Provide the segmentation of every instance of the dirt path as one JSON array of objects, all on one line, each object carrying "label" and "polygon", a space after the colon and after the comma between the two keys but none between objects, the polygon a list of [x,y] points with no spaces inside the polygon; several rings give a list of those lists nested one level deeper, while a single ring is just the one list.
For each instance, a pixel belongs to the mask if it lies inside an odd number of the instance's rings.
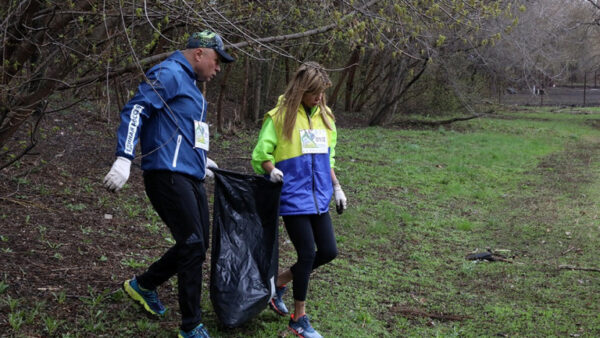
[{"label": "dirt path", "polygon": [[[600,140],[581,142],[568,147],[565,151],[548,156],[540,162],[536,169],[529,173],[531,180],[522,182],[522,194],[507,197],[503,215],[494,215],[499,219],[505,220],[493,229],[488,228],[484,231],[493,230],[488,234],[490,241],[510,243],[519,248],[520,255],[529,254],[538,257],[541,263],[555,264],[558,256],[567,249],[564,242],[565,236],[569,237],[571,246],[585,246],[584,243],[573,243],[578,238],[583,241],[590,242],[585,236],[576,236],[577,226],[580,217],[597,218],[598,214],[588,214],[583,210],[597,211],[594,199],[586,197],[586,192],[590,186],[597,184],[599,179],[598,170],[600,159]],[[580,215],[569,215],[568,211],[582,210]],[[569,227],[574,227],[569,236],[563,233],[569,231]]]}]

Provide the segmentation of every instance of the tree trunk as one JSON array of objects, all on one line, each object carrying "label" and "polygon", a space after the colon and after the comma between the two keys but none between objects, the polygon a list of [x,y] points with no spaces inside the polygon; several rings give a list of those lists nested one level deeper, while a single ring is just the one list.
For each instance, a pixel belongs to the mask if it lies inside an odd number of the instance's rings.
[{"label": "tree trunk", "polygon": [[273,71],[274,71],[275,62],[271,62],[270,65],[270,69],[268,70],[267,77],[265,83],[266,83],[266,87],[264,95],[266,102],[269,102],[269,96],[271,87]]},{"label": "tree trunk", "polygon": [[352,100],[352,96],[354,83],[354,79],[360,56],[360,52],[359,48],[355,48],[348,63],[349,68],[348,69],[348,74],[346,86],[345,101],[345,109],[348,113],[353,111]]},{"label": "tree trunk", "polygon": [[254,102],[253,115],[252,124],[256,124],[259,119],[260,107],[261,107],[262,75],[262,70],[259,62],[259,65],[256,69],[255,73],[256,75],[254,83],[254,90],[255,88],[254,97]]},{"label": "tree trunk", "polygon": [[380,59],[377,54],[372,59],[371,65],[368,71],[366,78],[362,83],[363,87],[356,96],[354,100],[353,106],[355,111],[362,111],[363,107],[369,99],[370,97],[367,93],[370,89],[370,92],[374,92],[378,90],[382,83],[380,82],[374,85],[373,84],[375,80],[379,77],[379,73],[375,71],[378,67],[380,63]]},{"label": "tree trunk", "polygon": [[587,73],[588,72],[584,71],[584,76],[583,93],[583,105],[581,106],[585,107],[586,105],[586,100],[587,82]]},{"label": "tree trunk", "polygon": [[244,82],[242,96],[241,108],[240,111],[241,121],[245,126],[245,121],[248,115],[248,93],[249,87],[250,65],[250,58],[245,56],[244,67]]},{"label": "tree trunk", "polygon": [[285,80],[286,86],[289,83],[290,79],[290,73],[289,62],[289,58],[285,58]]},{"label": "tree trunk", "polygon": [[349,72],[349,68],[353,65],[354,61],[353,63],[354,54],[352,54],[350,58],[346,64],[342,73],[337,83],[329,100],[329,104],[333,109],[336,105],[337,101],[337,97],[341,88],[341,87]]},{"label": "tree trunk", "polygon": [[217,102],[217,128],[218,132],[222,134],[223,132],[223,99],[225,95],[227,82],[232,66],[227,66],[229,67],[226,67],[225,73],[220,85],[220,90]]},{"label": "tree trunk", "polygon": [[[419,61],[422,63],[421,68],[417,74],[406,84],[399,93],[393,96],[393,99],[387,100],[379,106],[377,111],[373,115],[369,121],[369,126],[373,126],[382,124],[385,119],[388,115],[390,111],[390,106],[393,106],[397,101],[401,99],[409,88],[421,77],[425,70],[427,65],[427,61]],[[396,79],[392,79],[392,81],[396,82]],[[393,95],[393,91],[390,95]]]}]

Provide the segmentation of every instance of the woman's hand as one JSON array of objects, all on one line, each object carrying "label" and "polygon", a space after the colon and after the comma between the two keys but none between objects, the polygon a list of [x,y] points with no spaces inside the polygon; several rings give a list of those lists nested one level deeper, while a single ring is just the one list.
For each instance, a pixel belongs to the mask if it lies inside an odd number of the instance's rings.
[{"label": "woman's hand", "polygon": [[338,214],[341,214],[347,207],[347,200],[345,195],[338,180],[334,180],[333,183],[334,193],[334,197]]},{"label": "woman's hand", "polygon": [[283,182],[283,177],[284,175],[282,171],[277,168],[273,167],[273,168],[270,172],[270,181],[274,183]]},{"label": "woman's hand", "polygon": [[283,176],[284,176],[283,172],[275,167],[271,161],[263,161],[261,165],[265,172],[269,174],[270,178],[269,176],[270,181],[274,183],[283,182]]}]

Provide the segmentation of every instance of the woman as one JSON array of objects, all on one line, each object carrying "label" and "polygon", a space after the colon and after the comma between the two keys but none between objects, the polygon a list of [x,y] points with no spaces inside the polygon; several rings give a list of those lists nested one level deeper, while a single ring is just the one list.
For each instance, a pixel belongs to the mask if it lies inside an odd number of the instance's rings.
[{"label": "woman", "polygon": [[309,62],[300,66],[275,108],[266,114],[257,144],[252,155],[252,164],[255,171],[260,174],[267,174],[272,182],[283,182],[280,204],[280,212],[289,236],[297,252],[298,260],[293,266],[278,275],[276,294],[270,303],[271,308],[280,315],[287,315],[288,311],[282,299],[288,282],[293,281],[294,312],[289,320],[289,329],[300,337],[322,337],[312,327],[305,312],[305,303],[310,273],[316,268],[334,259],[337,254],[336,242],[329,212],[329,202],[333,193],[335,197],[336,206],[340,213],[346,208],[346,198],[336,177],[334,170],[334,158],[337,135],[332,112],[326,105],[324,91],[331,86],[331,81],[322,67],[317,62]]}]

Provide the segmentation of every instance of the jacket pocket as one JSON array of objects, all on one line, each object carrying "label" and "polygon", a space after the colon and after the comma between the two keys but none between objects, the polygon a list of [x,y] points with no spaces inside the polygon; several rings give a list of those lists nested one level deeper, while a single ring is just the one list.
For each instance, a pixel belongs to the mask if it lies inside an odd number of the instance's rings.
[{"label": "jacket pocket", "polygon": [[178,135],[177,140],[177,142],[173,159],[172,166],[174,168],[176,167],[177,163],[178,156],[182,139],[182,135]]}]

